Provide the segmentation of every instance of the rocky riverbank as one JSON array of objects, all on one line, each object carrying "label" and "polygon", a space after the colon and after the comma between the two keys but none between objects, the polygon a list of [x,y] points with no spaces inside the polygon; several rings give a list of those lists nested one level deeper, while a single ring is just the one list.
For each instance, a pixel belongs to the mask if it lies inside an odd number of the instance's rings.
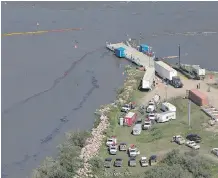
[{"label": "rocky riverbank", "polygon": [[87,141],[86,146],[82,148],[81,152],[80,157],[83,161],[84,167],[79,169],[75,178],[86,177],[93,177],[91,164],[89,164],[89,162],[93,157],[97,156],[99,152],[105,137],[109,133],[113,133],[114,127],[110,127],[112,118],[110,118],[110,113],[115,111],[116,112],[118,112],[118,109],[116,110],[120,106],[130,101],[134,90],[136,90],[143,74],[143,72],[137,70],[132,67],[128,66],[126,68],[126,79],[122,88],[121,88],[117,91],[118,93],[117,99],[111,104],[104,106],[103,106],[96,112],[100,114],[100,120],[99,125],[95,128],[92,129],[91,133],[91,137],[87,139]]}]

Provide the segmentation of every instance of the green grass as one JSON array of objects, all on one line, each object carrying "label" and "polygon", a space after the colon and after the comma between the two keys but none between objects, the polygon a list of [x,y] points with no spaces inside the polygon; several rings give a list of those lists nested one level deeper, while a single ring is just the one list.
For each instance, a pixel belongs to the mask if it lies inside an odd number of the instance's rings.
[{"label": "green grass", "polygon": [[[140,157],[144,155],[148,157],[153,154],[156,154],[161,156],[165,153],[175,148],[178,148],[182,150],[191,150],[184,145],[180,146],[174,143],[170,143],[172,136],[179,134],[185,137],[189,133],[195,133],[199,134],[202,138],[201,148],[199,152],[203,154],[204,153],[209,154],[209,150],[214,147],[217,147],[218,137],[214,137],[214,133],[206,131],[202,124],[207,122],[209,118],[201,111],[199,107],[192,103],[191,109],[192,107],[191,114],[191,126],[189,129],[188,122],[187,105],[188,101],[186,99],[176,98],[171,101],[177,108],[177,119],[169,122],[168,123],[156,124],[152,130],[148,131],[142,131],[141,135],[137,136],[131,135],[132,127],[123,127],[118,125],[114,126],[114,130],[113,134],[118,137],[118,142],[125,142],[129,145],[132,144],[136,144],[139,149],[141,153],[137,158],[137,161],[139,161]],[[112,167],[106,171],[111,171],[116,170],[120,172],[124,172],[127,167],[133,174],[141,173],[150,168],[142,168],[139,163],[135,168],[128,167],[128,156],[126,152],[118,152],[116,156],[110,156],[108,153],[107,148],[103,145],[99,155],[103,158],[110,157],[114,159],[118,157],[123,158],[124,163],[122,168],[116,168]],[[116,120],[118,124],[118,118],[112,118]],[[140,116],[141,117],[145,118],[144,116]]]}]

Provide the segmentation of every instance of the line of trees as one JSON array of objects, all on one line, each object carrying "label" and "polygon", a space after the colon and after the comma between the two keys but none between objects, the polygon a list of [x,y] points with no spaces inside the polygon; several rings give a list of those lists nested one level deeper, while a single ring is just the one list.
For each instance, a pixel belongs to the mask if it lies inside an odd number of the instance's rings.
[{"label": "line of trees", "polygon": [[47,157],[39,167],[33,171],[32,178],[72,178],[76,175],[76,171],[83,166],[82,160],[79,157],[81,150],[85,145],[86,139],[90,136],[90,132],[82,132],[78,131],[76,132],[68,132],[66,136],[67,138],[65,142],[59,146],[59,153],[57,158],[56,159],[50,158],[52,157]]},{"label": "line of trees", "polygon": [[125,175],[117,176],[115,172],[113,176],[113,172],[108,176],[104,176],[103,160],[99,158],[96,158],[93,162],[92,160],[93,166],[93,171],[96,175],[98,178],[102,177],[113,178],[117,177],[134,178],[211,178],[214,176],[211,170],[215,169],[218,178],[218,165],[198,155],[197,151],[192,151],[184,153],[180,153],[179,150],[173,150],[167,154],[163,160],[162,160],[156,165],[152,167],[143,173],[138,175]]}]

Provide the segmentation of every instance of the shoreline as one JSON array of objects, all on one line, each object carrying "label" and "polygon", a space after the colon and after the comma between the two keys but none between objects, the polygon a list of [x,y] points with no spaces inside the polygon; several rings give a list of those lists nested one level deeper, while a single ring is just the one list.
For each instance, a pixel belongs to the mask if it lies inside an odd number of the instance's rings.
[{"label": "shoreline", "polygon": [[[83,148],[82,149],[80,157],[81,158],[83,159],[84,168],[80,168],[77,172],[78,175],[74,177],[76,178],[83,177],[95,177],[92,173],[92,167],[91,163],[92,159],[98,156],[99,152],[103,145],[103,141],[105,137],[113,135],[114,132],[116,127],[118,114],[120,110],[120,106],[130,101],[132,98],[134,90],[137,90],[140,80],[142,76],[140,75],[142,72],[128,65],[129,66],[126,66],[125,72],[127,73],[127,77],[124,81],[123,87],[119,88],[117,92],[117,98],[114,102],[107,105],[101,106],[100,109],[97,109],[95,114],[99,115],[97,119],[96,120],[95,125],[96,127],[92,129],[92,134],[91,132],[92,137],[88,139],[88,144]],[[95,136],[97,132],[99,135]],[[131,84],[132,86],[128,85]],[[138,74],[138,79],[137,77]]]},{"label": "shoreline", "polygon": [[[76,178],[83,176],[87,177],[88,176],[93,176],[91,171],[92,167],[90,163],[91,159],[97,156],[102,146],[103,141],[105,137],[112,135],[114,131],[114,127],[117,124],[115,120],[110,118],[117,118],[119,111],[119,107],[132,99],[133,99],[133,95],[134,91],[138,89],[139,83],[144,73],[143,71],[137,70],[137,66],[125,65],[125,71],[126,77],[123,84],[117,91],[116,98],[113,103],[102,105],[96,111],[94,114],[97,116],[93,124],[93,128],[87,132],[81,132],[83,137],[85,134],[85,138],[80,137],[80,131],[68,131],[66,134],[66,139],[63,144],[60,144],[59,148],[60,148],[58,156],[55,158],[50,157],[46,157],[38,167],[32,170],[31,178],[40,178],[44,176],[45,172],[48,174],[55,171],[53,167],[59,167],[60,162],[58,158],[60,157],[59,154],[61,154],[62,148],[69,147],[75,147],[75,149],[71,148],[68,150],[72,149],[77,153],[72,155],[74,157],[71,159],[76,159],[80,164],[75,165],[76,168],[74,170],[72,176]],[[77,140],[83,139],[83,145],[81,146],[76,143],[76,144],[70,139],[79,139]],[[71,144],[70,146],[67,144]],[[94,150],[94,152],[91,151]]]},{"label": "shoreline", "polygon": [[[101,151],[105,138],[113,135],[115,131],[117,123],[118,114],[120,114],[120,106],[128,102],[137,100],[140,96],[134,96],[134,95],[138,89],[138,86],[144,73],[143,71],[137,70],[137,67],[129,65],[125,66],[125,72],[127,75],[121,88],[117,89],[117,95],[115,101],[112,103],[100,106],[98,110],[97,108],[95,114],[97,116],[93,124],[93,128],[92,128],[89,136],[86,140],[84,146],[80,150],[76,156],[78,158],[81,160],[81,164],[75,172],[73,178],[86,177],[94,177],[93,170],[92,172],[93,167],[92,165],[93,159],[99,158],[99,152]],[[207,73],[214,73],[214,72],[218,73],[218,72],[214,71],[210,71]],[[143,96],[145,94],[142,92]]]}]

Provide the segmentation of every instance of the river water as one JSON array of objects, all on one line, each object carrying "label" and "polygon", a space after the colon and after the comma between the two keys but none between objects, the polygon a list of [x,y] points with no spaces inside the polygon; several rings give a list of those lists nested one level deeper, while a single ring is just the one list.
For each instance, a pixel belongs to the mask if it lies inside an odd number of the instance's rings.
[{"label": "river water", "polygon": [[58,32],[52,32],[35,35],[23,35],[7,36],[2,38],[2,176],[10,178],[23,178],[30,175],[32,169],[37,167],[46,156],[55,156],[57,152],[57,145],[63,141],[65,131],[76,129],[90,129],[95,118],[93,114],[98,105],[109,103],[115,99],[115,89],[122,85],[125,75],[123,75],[124,65],[129,62],[118,59],[105,49],[105,41],[118,42],[128,37],[135,38],[141,38],[141,42],[151,45],[158,56],[173,56],[178,55],[178,44],[181,44],[181,62],[200,65],[211,70],[218,70],[217,50],[218,35],[217,10],[218,6],[217,2],[204,3],[182,2],[170,2],[166,3],[158,2],[59,2],[52,3],[48,2],[32,2],[18,3],[9,2],[6,4],[2,2],[2,33],[71,28],[82,28],[82,31]]}]

